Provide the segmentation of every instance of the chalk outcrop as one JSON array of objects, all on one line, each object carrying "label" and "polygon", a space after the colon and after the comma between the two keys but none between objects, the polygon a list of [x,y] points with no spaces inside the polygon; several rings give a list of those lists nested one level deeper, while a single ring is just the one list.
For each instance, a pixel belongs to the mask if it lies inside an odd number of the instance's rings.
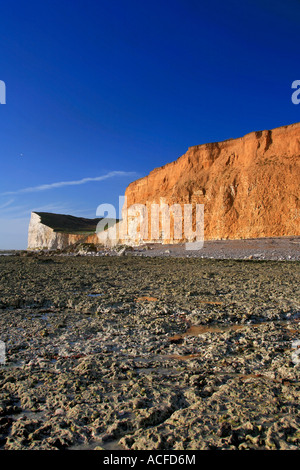
[{"label": "chalk outcrop", "polygon": [[32,212],[28,232],[28,249],[38,250],[43,249],[58,250],[62,250],[69,246],[81,243],[106,246],[110,244],[110,235],[112,228],[118,221],[110,219],[105,219],[101,218],[91,219],[81,218],[68,215],[38,212]]},{"label": "chalk outcrop", "polygon": [[[72,216],[64,216],[56,214],[40,213],[32,212],[28,232],[28,249],[63,249],[70,245],[80,242],[93,243],[98,241],[97,237],[94,233],[84,232],[78,233],[82,227],[80,221],[83,219],[72,217],[75,226],[69,229],[63,226],[61,228],[57,227],[53,223],[54,219],[58,217],[62,218],[63,217],[67,218]],[[76,220],[77,222],[77,234],[76,231]],[[96,228],[96,220],[95,222],[95,230]]]},{"label": "chalk outcrop", "polygon": [[[154,170],[148,175],[130,184],[125,192],[128,207],[137,204],[144,204],[150,213],[152,204],[204,204],[204,239],[230,239],[300,235],[300,122],[271,130],[253,132],[241,138],[190,147],[186,153],[175,161]],[[169,242],[174,241],[172,227]],[[152,234],[149,226],[148,234]]]}]

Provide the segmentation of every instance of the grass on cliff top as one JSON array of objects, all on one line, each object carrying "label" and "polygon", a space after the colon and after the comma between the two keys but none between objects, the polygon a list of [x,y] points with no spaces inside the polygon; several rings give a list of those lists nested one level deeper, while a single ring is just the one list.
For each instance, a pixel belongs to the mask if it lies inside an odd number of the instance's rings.
[{"label": "grass on cliff top", "polygon": [[[88,219],[69,215],[58,214],[42,212],[35,212],[41,219],[41,223],[51,228],[56,232],[66,233],[71,234],[92,234],[96,232],[97,225],[103,218]],[[118,219],[106,219],[108,223],[111,221],[114,223],[118,222]]]}]

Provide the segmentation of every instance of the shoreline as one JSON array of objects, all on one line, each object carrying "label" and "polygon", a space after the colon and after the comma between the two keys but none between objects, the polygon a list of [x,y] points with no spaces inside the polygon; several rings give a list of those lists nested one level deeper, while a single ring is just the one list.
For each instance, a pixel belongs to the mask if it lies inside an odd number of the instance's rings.
[{"label": "shoreline", "polygon": [[185,250],[185,244],[175,245],[146,245],[151,249],[144,254],[148,256],[178,256],[194,258],[229,259],[235,259],[274,260],[300,261],[300,237],[282,237],[280,238],[269,238],[234,240],[209,240],[205,241],[202,249],[197,251]]},{"label": "shoreline", "polygon": [[202,249],[198,250],[186,250],[185,243],[172,244],[146,243],[139,246],[131,246],[121,245],[115,248],[105,248],[97,245],[97,251],[89,252],[87,247],[85,252],[72,251],[72,247],[64,250],[1,250],[0,255],[11,255],[22,256],[38,255],[53,256],[57,255],[64,256],[137,256],[160,257],[172,257],[211,259],[261,260],[288,261],[300,261],[300,236],[290,236],[286,237],[271,237],[251,239],[221,240],[205,240]]}]

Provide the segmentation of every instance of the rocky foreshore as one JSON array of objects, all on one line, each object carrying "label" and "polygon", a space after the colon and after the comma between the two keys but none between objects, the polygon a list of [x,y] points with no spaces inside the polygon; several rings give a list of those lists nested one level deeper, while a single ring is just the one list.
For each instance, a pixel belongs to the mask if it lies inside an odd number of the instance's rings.
[{"label": "rocky foreshore", "polygon": [[0,339],[6,345],[6,362],[0,366],[0,447],[5,450],[28,449],[178,449],[300,449],[298,342],[300,338],[299,262],[206,259],[165,256],[131,256],[129,252],[127,256],[44,256],[1,256]]},{"label": "rocky foreshore", "polygon": [[145,243],[138,246],[130,246],[120,244],[110,248],[91,243],[76,243],[60,250],[52,250],[46,249],[17,251],[4,254],[14,254],[18,256],[107,256],[126,256],[175,257],[198,258],[221,259],[240,259],[292,261],[300,261],[300,237],[294,236],[282,237],[229,240],[205,240],[201,249],[186,249],[186,243],[171,244],[153,243]]}]

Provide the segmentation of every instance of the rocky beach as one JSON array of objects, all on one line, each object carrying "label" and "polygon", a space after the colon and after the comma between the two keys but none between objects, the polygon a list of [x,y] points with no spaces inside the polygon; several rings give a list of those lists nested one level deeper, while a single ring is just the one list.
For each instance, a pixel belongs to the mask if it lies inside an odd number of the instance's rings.
[{"label": "rocky beach", "polygon": [[14,253],[10,256],[0,256],[0,339],[5,345],[6,356],[0,367],[0,449],[5,450],[91,450],[187,450],[300,449],[299,397],[300,393],[298,344],[300,339],[299,252],[299,236],[287,239],[207,242],[199,253],[185,251],[182,246],[147,246],[118,252],[101,252],[88,256],[74,256],[61,253]]}]

